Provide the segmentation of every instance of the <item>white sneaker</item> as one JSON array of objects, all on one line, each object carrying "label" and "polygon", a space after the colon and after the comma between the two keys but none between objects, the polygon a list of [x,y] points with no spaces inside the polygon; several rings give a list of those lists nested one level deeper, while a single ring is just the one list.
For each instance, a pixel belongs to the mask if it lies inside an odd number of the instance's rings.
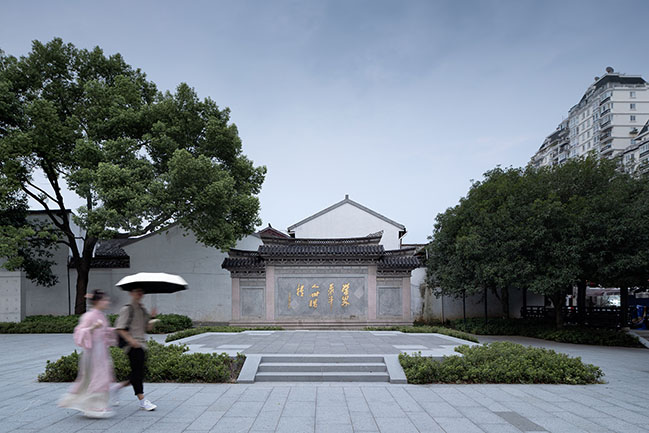
[{"label": "white sneaker", "polygon": [[156,409],[157,407],[156,405],[152,403],[148,400],[146,399],[142,399],[144,400],[140,400],[139,405],[141,410],[151,411]]}]

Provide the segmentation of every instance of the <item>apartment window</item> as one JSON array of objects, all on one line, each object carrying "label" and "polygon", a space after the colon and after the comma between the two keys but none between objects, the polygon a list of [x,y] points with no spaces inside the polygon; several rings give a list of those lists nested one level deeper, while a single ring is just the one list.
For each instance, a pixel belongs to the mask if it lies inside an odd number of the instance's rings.
[{"label": "apartment window", "polygon": [[630,95],[629,93],[630,98],[636,98],[636,92],[634,91],[630,91]]},{"label": "apartment window", "polygon": [[631,103],[630,106],[630,110],[636,110],[636,105],[635,103]]},{"label": "apartment window", "polygon": [[635,122],[636,120],[636,116],[634,115],[630,115],[630,120],[631,122]]}]

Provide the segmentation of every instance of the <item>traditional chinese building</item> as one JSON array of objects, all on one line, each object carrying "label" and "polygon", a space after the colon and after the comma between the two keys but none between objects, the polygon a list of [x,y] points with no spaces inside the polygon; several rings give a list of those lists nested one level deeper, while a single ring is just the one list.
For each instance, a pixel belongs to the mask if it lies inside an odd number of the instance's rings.
[{"label": "traditional chinese building", "polygon": [[416,248],[405,248],[397,250],[386,250],[380,243],[383,233],[379,232],[365,237],[325,239],[280,237],[261,234],[262,245],[255,251],[232,249],[221,266],[230,271],[232,280],[232,324],[325,327],[360,326],[383,324],[412,324],[411,309],[411,271],[421,265],[421,261],[415,254]]}]

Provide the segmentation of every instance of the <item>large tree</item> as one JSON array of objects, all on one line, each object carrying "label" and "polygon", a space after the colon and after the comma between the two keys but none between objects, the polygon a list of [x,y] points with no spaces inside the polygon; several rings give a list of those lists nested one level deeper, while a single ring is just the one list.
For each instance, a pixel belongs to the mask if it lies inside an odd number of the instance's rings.
[{"label": "large tree", "polygon": [[431,283],[440,285],[444,291],[457,294],[474,287],[490,289],[499,294],[503,307],[503,316],[507,315],[507,298],[510,288],[522,288],[550,297],[555,307],[556,326],[562,326],[561,310],[567,293],[576,285],[585,290],[586,280],[621,287],[624,295],[626,288],[646,285],[649,277],[649,223],[645,216],[649,210],[649,184],[646,177],[633,177],[618,170],[616,161],[589,158],[570,160],[561,165],[537,169],[495,169],[485,173],[484,180],[474,183],[465,198],[455,207],[438,216],[429,252],[428,275]]},{"label": "large tree", "polygon": [[[45,44],[35,41],[29,55],[18,58],[0,53],[0,178],[42,207],[61,234],[59,241],[69,247],[77,273],[75,313],[85,312],[85,298],[93,250],[99,239],[124,238],[165,229],[175,224],[192,231],[203,244],[224,249],[230,247],[243,236],[253,232],[258,220],[259,201],[257,197],[264,179],[265,167],[256,167],[243,155],[237,129],[230,121],[229,109],[221,109],[210,99],[200,100],[193,89],[181,83],[174,92],[160,93],[143,72],[128,65],[118,53],[107,57],[99,47],[90,50],[80,49],[57,38]],[[67,204],[66,186],[86,203],[70,217]],[[77,244],[75,223],[81,228],[81,245]],[[46,181],[47,187],[37,181],[40,173]]]}]

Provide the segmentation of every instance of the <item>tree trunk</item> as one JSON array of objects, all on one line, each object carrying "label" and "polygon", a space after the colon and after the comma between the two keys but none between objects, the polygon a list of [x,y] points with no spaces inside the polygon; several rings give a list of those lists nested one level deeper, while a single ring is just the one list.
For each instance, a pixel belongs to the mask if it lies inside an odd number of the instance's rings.
[{"label": "tree trunk", "polygon": [[484,314],[485,324],[489,323],[488,322],[488,303],[487,305],[488,291],[486,287],[484,290]]},{"label": "tree trunk", "polygon": [[502,317],[505,319],[509,319],[510,315],[509,300],[509,291],[508,287],[505,287],[501,288],[501,293],[500,298],[502,309]]},{"label": "tree trunk", "polygon": [[628,311],[629,304],[628,301],[628,287],[620,287],[620,324],[621,328],[629,328]]},{"label": "tree trunk", "polygon": [[577,282],[577,307],[579,322],[581,325],[585,324],[586,318],[586,289],[587,285],[585,280],[581,280]]},{"label": "tree trunk", "polygon": [[551,299],[554,306],[555,316],[555,328],[559,329],[563,328],[564,322],[563,314],[562,313],[563,301],[565,298],[563,291],[558,291],[551,295]]},{"label": "tree trunk", "polygon": [[89,274],[94,248],[97,242],[96,238],[89,237],[84,240],[82,256],[76,260],[77,279],[76,286],[75,309],[75,314],[82,314],[86,312],[86,300],[85,296],[87,293],[87,288],[89,280]]}]

